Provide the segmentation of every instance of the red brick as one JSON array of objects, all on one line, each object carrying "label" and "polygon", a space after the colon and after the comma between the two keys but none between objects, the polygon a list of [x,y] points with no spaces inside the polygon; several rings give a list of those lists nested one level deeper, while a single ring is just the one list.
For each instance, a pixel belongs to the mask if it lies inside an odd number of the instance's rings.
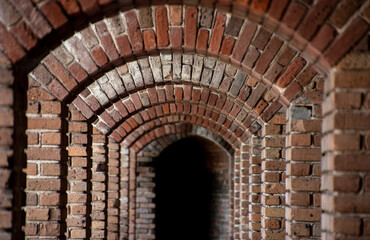
[{"label": "red brick", "polygon": [[41,223],[39,226],[39,232],[40,236],[59,236],[60,234],[60,224],[54,223]]},{"label": "red brick", "polygon": [[287,6],[288,2],[288,0],[272,0],[268,12],[267,11],[268,16],[276,20],[280,20],[282,15],[284,11]]},{"label": "red brick", "polygon": [[32,132],[28,132],[26,133],[27,137],[27,141],[28,145],[35,145],[39,143],[39,134],[37,133]]},{"label": "red brick", "polygon": [[61,104],[60,102],[52,101],[43,101],[45,102],[41,102],[41,111],[39,111],[43,114],[60,114],[61,112]]},{"label": "red brick", "polygon": [[288,189],[295,192],[299,192],[303,191],[308,192],[318,192],[320,189],[320,179],[315,178],[311,178],[305,177],[307,178],[297,177],[291,177],[287,179],[287,189]]},{"label": "red brick", "polygon": [[279,39],[275,37],[273,37],[268,44],[265,50],[262,54],[258,60],[254,69],[256,73],[261,74],[263,74],[267,69],[270,63],[277,53],[282,45],[282,41]]},{"label": "red brick", "polygon": [[32,49],[37,43],[37,38],[36,38],[31,30],[24,21],[22,21],[19,23],[11,29],[11,33],[12,32],[19,43],[28,50]]},{"label": "red brick", "polygon": [[369,24],[360,18],[356,18],[356,19],[352,21],[351,25],[343,32],[339,36],[335,41],[328,49],[324,54],[323,59],[328,66],[334,66],[351,48],[355,43],[361,39],[363,35],[367,32],[369,28]]},{"label": "red brick", "polygon": [[287,195],[287,204],[294,206],[308,206],[310,203],[310,194],[308,193],[295,193],[289,192]]},{"label": "red brick", "polygon": [[302,37],[307,40],[310,40],[313,35],[317,30],[318,28],[323,22],[330,13],[331,11],[335,6],[337,2],[337,0],[320,0],[316,2],[315,3],[315,4],[311,9],[303,21],[300,25],[297,31],[298,34]]},{"label": "red brick", "polygon": [[61,133],[54,133],[50,132],[48,133],[42,133],[41,138],[41,144],[46,145],[57,145],[61,144]]},{"label": "red brick", "polygon": [[14,125],[14,121],[13,110],[9,108],[5,108],[1,109],[0,107],[0,117],[1,115],[0,122],[0,127],[12,127]]},{"label": "red brick", "polygon": [[69,16],[70,15],[75,15],[79,13],[81,11],[79,6],[77,2],[77,0],[61,0],[59,1],[63,8]]},{"label": "red brick", "polygon": [[61,128],[61,119],[59,118],[28,118],[28,129],[52,129],[57,130]]},{"label": "red brick", "polygon": [[26,215],[26,219],[32,221],[37,221],[44,220],[44,221],[49,219],[49,209],[39,209],[35,208],[37,209],[27,209]]},{"label": "red brick", "polygon": [[155,11],[156,21],[156,27],[157,39],[158,47],[164,47],[168,46],[169,42],[168,35],[168,26],[167,9],[164,7],[157,7]]},{"label": "red brick", "polygon": [[286,218],[298,221],[320,221],[321,215],[321,209],[303,209],[287,208],[286,211]]},{"label": "red brick", "polygon": [[88,15],[92,15],[96,14],[99,10],[99,6],[97,0],[78,0],[79,4],[81,7],[83,12],[87,14]]},{"label": "red brick", "polygon": [[84,229],[72,229],[70,232],[71,239],[72,238],[86,238],[86,230]]},{"label": "red brick", "polygon": [[261,114],[261,118],[266,121],[268,121],[273,118],[274,114],[282,107],[281,103],[277,100],[273,102],[264,110],[265,111]]},{"label": "red brick", "polygon": [[251,23],[247,23],[243,29],[235,45],[232,56],[232,61],[236,61],[235,62],[240,64],[240,63],[244,56],[252,39],[257,28],[257,25]]},{"label": "red brick", "polygon": [[73,105],[76,106],[86,118],[89,119],[94,115],[94,113],[86,103],[78,96],[73,102]]},{"label": "red brick", "polygon": [[269,5],[270,0],[253,0],[251,4],[251,7],[252,9],[257,11],[261,13],[265,13]]},{"label": "red brick", "polygon": [[27,182],[27,189],[31,191],[55,191],[60,190],[61,186],[60,179],[53,179],[50,178],[46,179],[28,179]]},{"label": "red brick", "polygon": [[298,2],[291,2],[287,10],[286,11],[282,21],[282,23],[287,26],[286,27],[290,29],[294,29],[297,27],[301,20],[304,16],[307,10],[307,7],[306,7],[302,4]]},{"label": "red brick", "polygon": [[209,34],[208,30],[202,29],[201,28],[198,32],[196,47],[197,52],[204,54],[206,53],[207,49],[208,40]]},{"label": "red brick", "polygon": [[75,79],[80,83],[84,82],[86,80],[88,76],[86,72],[81,66],[81,65],[75,62],[68,67],[68,69]]},{"label": "red brick", "polygon": [[253,45],[257,48],[261,50],[263,50],[270,39],[271,35],[271,32],[268,31],[264,28],[260,28],[260,29],[258,33],[252,42],[252,46]]},{"label": "red brick", "polygon": [[27,96],[29,100],[29,101],[42,100],[54,100],[55,98],[45,91],[45,90],[37,88],[32,88],[27,91]]},{"label": "red brick", "polygon": [[222,39],[225,28],[226,20],[226,15],[223,13],[218,12],[216,18],[212,31],[210,42],[208,50],[208,53],[212,55],[218,55],[218,53],[220,49]]},{"label": "red brick", "polygon": [[144,30],[143,33],[144,42],[145,50],[147,51],[151,51],[155,50],[157,46],[156,43],[155,35],[154,30],[150,30],[152,29],[148,30]]},{"label": "red brick", "polygon": [[297,82],[301,84],[302,86],[306,86],[314,77],[317,73],[314,68],[310,65],[309,64],[296,78]]},{"label": "red brick", "polygon": [[329,25],[325,24],[325,25],[321,27],[319,31],[313,39],[310,44],[310,46],[311,46],[317,50],[319,52],[323,52],[329,44],[334,38],[336,34],[336,31]]},{"label": "red brick", "polygon": [[3,22],[6,27],[8,27],[17,23],[21,18],[20,14],[19,14],[11,3],[7,1],[2,2],[1,18],[0,16],[1,22]]},{"label": "red brick", "polygon": [[60,160],[61,158],[61,150],[57,148],[39,148],[33,147],[35,148],[28,148],[27,151],[27,159],[32,160]]},{"label": "red brick", "polygon": [[306,63],[306,61],[302,58],[296,58],[288,67],[285,71],[279,78],[276,83],[276,85],[282,88],[285,88],[295,77],[302,69]]},{"label": "red brick", "polygon": [[63,101],[68,95],[68,92],[58,81],[54,80],[48,87],[48,88],[58,99]]},{"label": "red brick", "polygon": [[58,206],[60,203],[60,194],[57,194],[53,193],[51,194],[41,194],[40,197],[40,205],[43,206]]},{"label": "red brick", "polygon": [[104,49],[110,61],[114,61],[118,59],[119,56],[116,48],[111,35],[107,28],[106,24],[102,21],[99,22],[95,24],[97,34]]},{"label": "red brick", "polygon": [[171,48],[174,49],[181,49],[182,45],[182,28],[180,27],[171,27],[170,32],[170,40]]},{"label": "red brick", "polygon": [[260,115],[263,111],[268,105],[268,104],[265,100],[261,99],[259,101],[254,108],[254,112],[258,115]]},{"label": "red brick", "polygon": [[198,17],[197,8],[195,7],[187,7],[185,11],[185,20],[184,39],[184,47],[189,50],[193,50],[195,48],[195,44],[197,28],[197,22]]},{"label": "red brick", "polygon": [[311,144],[311,134],[307,134],[291,133],[289,136],[289,145],[292,146],[310,146]]},{"label": "red brick", "polygon": [[61,7],[59,6],[57,2],[51,1],[49,1],[41,6],[41,10],[53,27],[55,29],[57,29],[61,27],[67,23],[68,21],[67,17],[66,17],[62,11]]},{"label": "red brick", "polygon": [[6,30],[2,24],[0,22],[0,43],[6,54],[11,60],[14,64],[20,60],[24,57],[26,53],[25,52],[10,33]]},{"label": "red brick", "polygon": [[128,28],[127,30],[130,41],[132,48],[133,52],[136,53],[141,52],[143,49],[143,41],[141,33],[139,24],[137,18],[136,13],[132,11],[126,13],[125,16]]},{"label": "red brick", "polygon": [[183,10],[181,5],[170,5],[170,24],[173,26],[180,26],[182,23],[182,10]]},{"label": "red brick", "polygon": [[130,43],[128,38],[127,35],[121,35],[116,38],[116,41],[117,47],[121,55],[121,56],[125,57],[130,56],[132,52]]},{"label": "red brick", "polygon": [[50,33],[52,29],[48,23],[44,18],[41,13],[36,8],[31,1],[17,0],[15,0],[14,3],[17,8],[18,12],[26,19],[30,26],[32,30],[37,36],[40,40],[41,39],[45,36]]},{"label": "red brick", "polygon": [[227,37],[223,40],[220,52],[221,55],[226,56],[228,57],[231,53],[233,49],[235,43],[235,39],[233,38]]},{"label": "red brick", "polygon": [[99,46],[97,46],[91,50],[91,55],[93,58],[96,64],[100,67],[102,67],[108,63],[108,60],[106,55],[102,48]]},{"label": "red brick", "polygon": [[68,43],[70,47],[71,51],[71,53],[75,55],[80,65],[85,69],[87,73],[91,74],[97,71],[97,67],[94,62],[85,46],[83,44],[81,40],[76,37],[73,37],[68,39]]},{"label": "red brick", "polygon": [[307,149],[301,148],[303,149],[296,148],[292,149],[288,149],[287,154],[287,160],[298,161],[320,161],[321,159],[321,153],[320,149],[315,148],[317,149],[311,148],[312,149]]},{"label": "red brick", "polygon": [[54,76],[70,91],[76,87],[77,83],[75,79],[71,76],[70,72],[66,69],[64,67],[53,55],[49,54],[44,60],[45,65]]},{"label": "red brick", "polygon": [[335,10],[331,15],[329,20],[332,24],[338,28],[341,28],[347,23],[351,16],[353,16],[356,11],[360,8],[364,1],[363,0],[359,1],[346,0],[338,3]]},{"label": "red brick", "polygon": [[293,81],[285,90],[283,94],[284,97],[287,101],[289,103],[303,90],[303,87],[295,81]]}]

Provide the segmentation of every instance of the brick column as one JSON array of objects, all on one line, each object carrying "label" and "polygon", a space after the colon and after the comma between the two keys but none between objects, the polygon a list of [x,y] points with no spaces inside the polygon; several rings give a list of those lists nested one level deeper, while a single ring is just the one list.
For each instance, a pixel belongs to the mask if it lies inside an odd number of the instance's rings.
[{"label": "brick column", "polygon": [[68,181],[67,197],[68,195],[67,210],[67,230],[66,234],[68,239],[75,239],[88,238],[91,234],[89,226],[90,220],[90,209],[88,205],[91,198],[90,193],[91,187],[89,183],[91,179],[91,157],[91,142],[89,130],[89,126],[86,122],[86,118],[81,115],[81,113],[72,106],[70,106],[70,117],[68,127],[68,148],[67,146],[68,154],[68,173],[67,177]]},{"label": "brick column", "polygon": [[[23,159],[23,148],[19,153],[11,151],[11,146],[14,145],[13,134],[16,135],[13,128],[14,127],[15,119],[13,110],[14,102],[13,89],[8,85],[13,85],[13,77],[9,69],[1,67],[0,88],[0,167],[0,239],[9,240],[12,238],[11,231],[13,227],[13,238],[22,237],[20,230],[22,222],[21,221],[21,200],[21,193],[24,187],[20,180],[22,164],[18,159]],[[11,189],[9,189],[9,184],[12,180],[17,182],[13,182],[14,194],[14,200],[12,204],[13,197],[13,193]],[[20,138],[18,138],[16,143],[20,148],[24,146],[24,141],[20,142]],[[13,160],[13,173],[9,165]],[[11,174],[13,174],[14,178],[10,178]],[[13,215],[11,207],[14,210]],[[18,151],[17,150],[17,146],[13,147]],[[15,220],[13,224],[12,220]]]},{"label": "brick column", "polygon": [[234,178],[234,185],[233,183],[234,188],[233,199],[232,198],[234,208],[233,219],[233,228],[234,238],[235,240],[240,239],[240,213],[241,209],[240,204],[240,190],[241,186],[240,181],[241,172],[240,157],[240,149],[235,149],[234,158],[234,175],[233,180]]},{"label": "brick column", "polygon": [[250,156],[249,154],[250,150],[249,145],[249,141],[246,143],[242,143],[241,148],[241,175],[240,179],[241,185],[240,195],[241,195],[240,199],[241,203],[240,202],[241,209],[240,214],[241,212],[240,221],[240,239],[244,240],[249,239],[249,224],[248,226],[249,218],[249,183],[249,162]]},{"label": "brick column", "polygon": [[287,161],[286,174],[286,187],[287,191],[286,196],[286,225],[287,239],[296,239],[304,237],[306,239],[316,239],[320,237],[320,221],[321,217],[320,198],[320,164],[321,154],[320,141],[322,120],[319,118],[320,114],[316,115],[314,106],[296,106],[292,105],[288,108],[286,129],[287,133],[286,157]]},{"label": "brick column", "polygon": [[136,224],[135,220],[136,212],[136,156],[137,158],[136,153],[134,150],[130,149],[129,152],[129,175],[128,173],[129,179],[129,186],[128,191],[129,189],[128,198],[128,209],[129,213],[128,218],[129,222],[128,224],[129,240],[134,240],[136,239],[135,232]]},{"label": "brick column", "polygon": [[129,149],[125,147],[125,146],[121,144],[120,147],[120,238],[127,239],[128,237],[129,214]]},{"label": "brick column", "polygon": [[285,136],[283,132],[283,125],[276,125],[264,124],[262,134],[263,139],[262,144],[263,149],[261,154],[262,162],[262,239],[285,239],[285,193],[285,169],[286,165],[283,153],[284,153],[283,149],[285,145]]},{"label": "brick column", "polygon": [[106,206],[107,196],[107,162],[108,156],[107,141],[107,137],[94,127],[92,135],[92,178],[91,182],[92,186],[91,197],[91,238],[96,239],[106,239],[107,231],[107,218],[108,218]]},{"label": "brick column", "polygon": [[120,193],[119,189],[120,185],[120,145],[113,138],[108,138],[109,142],[108,147],[109,151],[108,156],[108,171],[107,204],[107,217],[108,223],[107,232],[108,230],[107,237],[108,240],[114,240],[119,239],[119,233],[120,229],[119,225],[120,203]]},{"label": "brick column", "polygon": [[[355,69],[343,69],[332,72],[325,86],[326,97],[323,106],[324,119],[323,128],[324,137],[322,142],[324,155],[322,161],[322,188],[323,192],[322,201],[323,216],[322,221],[322,239],[370,239],[370,233],[370,78],[369,63],[366,57],[362,63],[359,58],[354,58],[352,66],[360,67]],[[361,66],[368,66],[362,69]]]},{"label": "brick column", "polygon": [[[149,156],[137,156],[137,166],[136,170],[137,178],[136,187],[137,185],[136,192],[136,239],[155,239],[155,234],[154,230],[155,224],[154,219],[155,215],[154,210],[154,199],[155,195],[154,190],[155,183],[154,179],[155,175],[153,164],[152,165],[153,158]],[[145,155],[151,155],[149,153]]]},{"label": "brick column", "polygon": [[249,174],[249,238],[253,240],[256,239],[261,240],[261,138],[253,135],[250,139],[250,151]]},{"label": "brick column", "polygon": [[[27,174],[26,195],[27,197],[24,209],[26,213],[26,220],[25,231],[26,239],[30,239],[37,236],[52,239],[58,239],[62,236],[64,219],[65,201],[65,195],[61,192],[65,190],[65,175],[64,167],[66,163],[66,157],[65,153],[62,149],[65,145],[63,134],[65,132],[65,128],[62,123],[62,107],[60,101],[53,101],[53,98],[41,89],[37,90],[37,98],[34,90],[30,89],[28,93],[30,99],[28,103],[27,117],[27,121],[28,128],[26,132],[28,139],[28,145],[26,150],[27,156],[27,168],[23,170]],[[12,220],[10,216],[9,222]]]}]

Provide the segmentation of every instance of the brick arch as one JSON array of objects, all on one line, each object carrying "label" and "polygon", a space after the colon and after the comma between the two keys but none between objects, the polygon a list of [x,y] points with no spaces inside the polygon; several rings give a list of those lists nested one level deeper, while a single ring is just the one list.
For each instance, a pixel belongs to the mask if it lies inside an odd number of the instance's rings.
[{"label": "brick arch", "polygon": [[[257,22],[268,29],[274,29],[273,33],[289,40],[289,45],[300,50],[309,61],[318,57],[315,67],[325,72],[331,70],[338,62],[368,30],[368,5],[355,5],[338,4],[334,2],[318,1],[315,4],[296,2],[282,4],[278,1],[249,1],[245,5],[235,2],[231,3],[233,12],[241,9],[242,15],[246,13],[247,18],[253,24]],[[1,57],[3,77],[5,84],[10,87],[5,89],[12,94],[13,73],[18,78],[18,72],[12,72],[12,67],[17,70],[27,63],[33,68],[38,63],[32,63],[32,51],[36,50],[35,46],[44,44],[53,34],[45,37],[49,32],[60,30],[62,25],[57,23],[60,19],[66,23],[70,17],[75,16],[80,12],[85,13],[91,17],[81,17],[89,22],[96,22],[92,18],[100,15],[101,6],[97,3],[89,6],[84,3],[71,3],[70,7],[58,2],[42,2],[36,6],[28,0],[18,5],[5,0],[4,6],[14,18],[1,17],[0,31]],[[12,158],[12,123],[6,122],[1,130],[3,134],[2,143],[6,149],[2,156],[5,160]],[[75,75],[76,81],[79,79],[84,80],[84,74],[81,70],[81,64],[77,63],[67,67],[75,68],[76,73],[82,74],[81,76]],[[291,13],[295,10],[300,11],[302,21],[298,20],[297,26],[290,25],[292,19],[297,20]],[[11,197],[8,193],[4,205],[7,210],[1,211],[7,218],[11,215],[8,210]],[[53,82],[46,87],[60,88],[64,83],[62,79],[57,80],[53,78]],[[4,103],[7,107],[6,114],[11,115],[13,109],[11,100]],[[95,50],[102,55],[111,55],[105,52],[104,45]],[[344,8],[349,9],[344,18],[334,18],[342,13]],[[41,87],[37,87],[35,92],[48,95],[42,91]],[[24,79],[16,79],[14,89]],[[5,169],[5,176],[9,176],[11,170]],[[2,225],[2,229],[10,229],[9,225]],[[326,8],[327,4],[332,4],[335,8]],[[108,8],[102,7],[114,11],[114,4]],[[5,238],[9,238],[9,233],[4,233]],[[213,33],[213,29],[203,30]],[[152,35],[150,28],[147,35]],[[257,35],[262,28],[258,27]],[[132,7],[128,7],[129,11],[132,11]],[[197,38],[194,44],[196,49]],[[276,69],[271,68],[272,73]],[[303,33],[308,29],[308,33]],[[291,66],[293,70],[297,68]],[[17,107],[13,108],[18,111]]]},{"label": "brick arch", "polygon": [[[140,199],[146,198],[148,202],[154,202],[150,195],[144,196],[139,192],[144,190],[147,192],[151,192],[155,193],[154,189],[142,187],[140,183],[150,181],[155,183],[155,179],[153,179],[151,173],[155,172],[154,162],[161,152],[170,145],[185,138],[194,137],[198,137],[203,138],[216,144],[221,151],[226,153],[225,158],[212,159],[211,161],[227,163],[223,168],[216,167],[217,163],[214,163],[215,171],[219,171],[218,174],[222,174],[222,177],[229,179],[228,184],[228,189],[223,194],[223,196],[216,194],[213,196],[214,200],[213,204],[217,209],[216,213],[214,213],[227,219],[225,223],[214,223],[212,226],[214,230],[222,231],[223,237],[232,237],[232,220],[233,206],[232,201],[234,193],[234,185],[231,179],[234,174],[234,149],[227,143],[222,140],[222,137],[203,127],[180,122],[181,123],[169,123],[164,126],[158,127],[166,129],[154,137],[150,136],[146,145],[138,146],[136,156],[137,166],[136,173],[138,178],[136,183],[138,187],[137,191],[137,195],[140,195]],[[140,238],[144,235],[148,238],[154,238],[154,233],[150,229],[149,224],[146,225],[138,226],[136,231],[137,233],[135,237]],[[150,212],[153,210],[147,205],[137,206],[137,212]],[[153,222],[153,220],[147,219],[143,216],[137,218],[137,221]],[[221,175],[214,176],[214,178],[219,177]],[[216,237],[219,233],[215,233]]]},{"label": "brick arch", "polygon": [[138,155],[140,155],[142,151],[148,151],[153,152],[154,157],[158,156],[164,149],[173,143],[187,137],[195,136],[199,136],[215,143],[231,155],[234,155],[235,150],[230,144],[223,140],[221,136],[206,128],[202,126],[192,125],[188,123],[178,122],[171,122],[162,126],[158,126],[158,128],[162,128],[164,130],[164,134],[153,137],[151,133],[155,128],[151,131],[142,136],[144,139],[147,134],[149,137],[146,141],[145,145],[138,146],[137,151]]},{"label": "brick arch", "polygon": [[[41,85],[60,100],[69,102],[75,98],[75,94],[80,92],[88,85],[94,83],[94,79],[106,81],[117,76],[117,71],[123,74],[129,71],[138,89],[151,84],[181,79],[204,83],[199,80],[201,72],[207,78],[212,76],[211,68],[219,75],[224,73],[226,64],[231,61],[228,65],[241,68],[244,73],[251,76],[253,82],[264,82],[277,95],[281,95],[280,101],[287,106],[296,96],[299,92],[304,91],[306,87],[317,74],[316,70],[303,58],[299,52],[291,48],[289,42],[280,39],[277,34],[265,29],[261,26],[247,22],[243,24],[241,19],[237,33],[228,33],[227,29],[217,33],[218,29],[216,25],[206,31],[213,31],[209,45],[211,49],[213,36],[217,37],[222,52],[221,39],[226,45],[228,38],[238,39],[233,52],[229,51],[226,57],[221,53],[213,53],[209,49],[204,51],[194,48],[198,54],[193,58],[193,53],[189,54],[176,53],[177,49],[170,44],[163,47],[158,46],[154,53],[150,51],[138,52],[130,51],[126,57],[118,51],[120,43],[112,39],[124,36],[132,41],[134,36],[141,38],[140,30],[135,36],[135,31],[126,26],[128,33],[120,33],[124,29],[122,20],[114,20],[122,25],[115,26],[110,18],[92,25],[77,33],[66,41],[53,52],[47,55],[31,73],[31,77],[35,78]],[[216,76],[211,83],[211,87],[219,87],[223,76]],[[107,69],[111,69],[110,76],[103,79],[99,76],[105,73]],[[161,57],[151,56],[144,60],[143,55],[159,53],[161,53]],[[204,54],[208,56],[217,56],[217,66],[211,58],[197,55]],[[136,18],[135,12],[123,12],[127,19],[127,15]],[[128,61],[128,63],[118,67],[113,67],[123,61]],[[207,43],[208,39],[202,39],[200,35],[198,40]],[[126,49],[135,44],[127,42]],[[184,40],[184,49],[190,52]],[[175,51],[172,57],[167,51]],[[140,57],[137,62],[130,59]],[[142,76],[150,78],[144,82]],[[216,19],[224,13],[217,13]],[[208,72],[202,72],[203,68],[207,68]],[[159,8],[165,11],[166,14],[166,8]],[[199,31],[205,30],[203,26]],[[157,31],[161,31],[158,25]],[[142,40],[136,40],[136,44]],[[198,24],[202,25],[201,19]],[[113,27],[122,28],[118,30]],[[247,32],[251,35],[245,36]],[[212,19],[212,15],[207,17]],[[217,25],[218,20],[214,20]],[[130,25],[133,29],[135,25]],[[111,27],[110,31],[107,25]]]},{"label": "brick arch", "polygon": [[[259,23],[291,41],[292,45],[303,52],[312,59],[320,59],[319,64],[328,69],[336,64],[339,60],[367,30],[366,11],[365,3],[347,4],[338,4],[334,1],[330,2],[324,1],[299,3],[286,1],[282,2],[272,0],[270,1],[249,1],[245,2],[233,1],[226,2],[206,1],[184,1],[174,2],[178,4],[189,4],[189,11],[184,15],[195,18],[198,13],[191,5],[198,5],[232,12],[234,16],[246,18],[255,23]],[[41,44],[46,37],[55,36],[63,30],[69,32],[71,31],[70,27],[78,28],[82,24],[76,24],[76,19],[84,23],[93,21],[117,12],[121,9],[129,10],[136,6],[140,7],[166,3],[166,1],[161,2],[149,1],[131,1],[123,3],[114,1],[86,3],[81,1],[63,2],[53,2],[34,4],[30,1],[11,3],[7,1],[3,4],[9,15],[3,17],[1,27],[4,34],[1,42],[4,50],[3,57],[5,62],[17,63],[24,58],[30,50]],[[182,24],[178,9],[175,9],[168,19],[163,8],[159,7],[155,17],[160,21],[170,21],[171,26],[177,26]],[[143,10],[143,17],[140,22],[142,28],[152,28],[156,22],[150,19],[148,10]],[[190,21],[186,30],[193,34],[184,46],[190,49],[195,49],[194,24]],[[219,34],[212,36],[214,44],[207,50],[214,54],[220,49]],[[223,32],[225,17],[221,14],[218,18],[217,32]],[[154,33],[149,31],[145,34],[148,41],[148,49],[152,51],[154,43],[151,38]],[[159,48],[167,45],[169,39],[165,36],[158,41]],[[138,42],[132,45],[138,53],[144,46]],[[209,15],[203,18],[205,28],[210,26]],[[156,25],[162,31],[166,31],[169,27]],[[131,21],[137,25],[137,21],[130,16]],[[347,38],[351,33],[355,33],[352,39]],[[232,23],[238,25],[238,20],[233,19]],[[107,55],[114,58],[114,52]],[[206,38],[206,32],[201,36]],[[346,15],[342,16],[346,9]]]},{"label": "brick arch", "polygon": [[[218,123],[206,118],[198,117],[185,113],[175,113],[169,116],[159,117],[149,121],[130,131],[121,143],[128,147],[132,147],[135,145],[141,145],[148,144],[147,135],[151,138],[156,138],[160,137],[169,130],[164,127],[169,124],[185,123],[195,127],[202,127],[215,134],[220,136],[222,133],[222,141],[227,142],[231,146],[235,148],[240,147],[240,143],[247,140],[250,134],[243,135],[242,130],[238,129],[234,135],[232,131],[227,132],[227,128]],[[238,135],[240,138],[239,140]]]}]

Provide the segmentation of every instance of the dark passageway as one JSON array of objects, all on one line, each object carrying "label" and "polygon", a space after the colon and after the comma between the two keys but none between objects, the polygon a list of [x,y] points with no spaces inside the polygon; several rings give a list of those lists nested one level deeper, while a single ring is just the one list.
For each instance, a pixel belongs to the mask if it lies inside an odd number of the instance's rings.
[{"label": "dark passageway", "polygon": [[[227,157],[220,147],[209,141],[199,138],[187,138],[173,144],[163,151],[159,157],[155,160],[156,182],[156,198],[155,202],[156,206],[156,239],[160,240],[173,239],[197,239],[202,240],[215,239],[219,239],[223,233],[222,227],[217,226],[222,220],[218,215],[223,212],[227,223],[227,212],[228,204],[223,203],[227,202],[228,184],[228,164]],[[223,161],[217,161],[217,156],[221,157]]]}]

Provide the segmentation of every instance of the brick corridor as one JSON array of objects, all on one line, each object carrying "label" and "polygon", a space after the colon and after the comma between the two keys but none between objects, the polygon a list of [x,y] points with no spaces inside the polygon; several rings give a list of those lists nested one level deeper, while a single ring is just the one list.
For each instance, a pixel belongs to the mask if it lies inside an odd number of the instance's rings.
[{"label": "brick corridor", "polygon": [[228,188],[222,188],[222,210],[212,209],[223,220],[215,228],[219,239],[368,239],[370,235],[370,79],[369,42],[370,2],[345,0],[200,0],[171,1],[59,0],[0,0],[0,239],[155,239],[156,227],[155,159],[173,146],[190,137],[207,142],[205,149],[213,144],[229,157],[226,162],[216,162],[221,153],[206,163],[214,170],[223,165],[217,174],[217,182],[227,181]]}]

